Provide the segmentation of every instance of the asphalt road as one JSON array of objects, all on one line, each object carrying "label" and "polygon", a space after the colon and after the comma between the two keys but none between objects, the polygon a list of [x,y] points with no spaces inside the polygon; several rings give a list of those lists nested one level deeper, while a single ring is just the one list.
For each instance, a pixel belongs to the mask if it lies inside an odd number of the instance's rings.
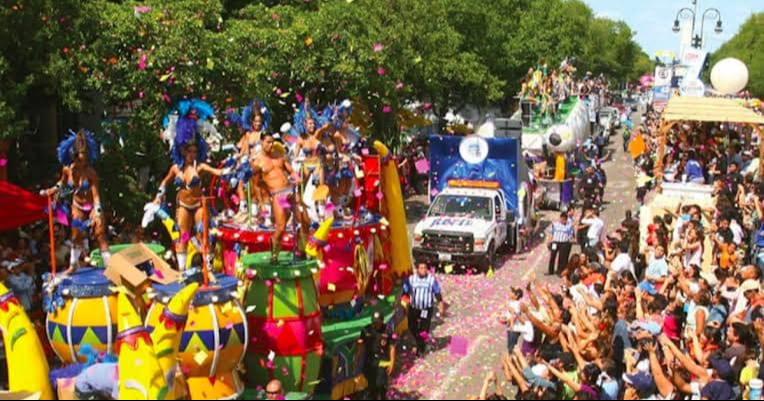
[{"label": "asphalt road", "polygon": [[[504,382],[503,374],[499,372],[500,358],[506,350],[506,330],[498,321],[499,316],[504,314],[508,299],[508,290],[512,287],[524,287],[534,275],[539,281],[549,283],[553,288],[559,285],[559,278],[545,276],[549,255],[545,244],[545,234],[538,232],[530,248],[522,254],[505,258],[503,265],[490,277],[483,275],[454,275],[438,274],[449,308],[445,317],[436,320],[430,343],[431,350],[424,358],[415,359],[410,351],[412,342],[410,338],[401,338],[399,352],[400,358],[389,393],[390,399],[463,399],[477,396],[487,373],[494,369],[499,376],[507,394],[513,393],[512,387]],[[625,210],[636,210],[635,177],[630,157],[622,151],[622,138],[620,130],[612,138],[612,158],[604,165],[609,181],[606,189],[605,206],[602,216],[608,230],[617,227],[624,216]],[[407,206],[411,226],[427,209],[422,199],[411,199]],[[552,211],[541,211],[541,227],[546,227],[557,215]],[[639,115],[634,115],[635,125],[640,122]]]}]

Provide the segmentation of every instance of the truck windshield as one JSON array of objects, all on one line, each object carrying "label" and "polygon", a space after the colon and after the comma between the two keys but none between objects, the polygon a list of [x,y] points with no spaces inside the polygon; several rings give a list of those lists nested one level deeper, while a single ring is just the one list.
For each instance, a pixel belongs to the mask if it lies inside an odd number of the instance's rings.
[{"label": "truck windshield", "polygon": [[450,217],[462,217],[475,218],[489,221],[493,219],[493,200],[485,197],[471,196],[442,195],[437,197],[430,210],[430,216],[435,217],[449,216]]}]

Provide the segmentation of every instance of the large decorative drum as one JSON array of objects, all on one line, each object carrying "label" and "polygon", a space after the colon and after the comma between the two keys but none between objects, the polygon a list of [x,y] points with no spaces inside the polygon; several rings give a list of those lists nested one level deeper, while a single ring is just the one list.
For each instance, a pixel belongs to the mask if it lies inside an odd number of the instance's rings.
[{"label": "large decorative drum", "polygon": [[86,344],[101,352],[112,352],[117,332],[117,298],[111,289],[112,284],[103,274],[103,270],[83,268],[63,279],[56,287],[52,293],[46,294],[47,323],[46,328],[47,336],[52,348],[60,360],[66,364],[81,362],[78,357],[79,347]]},{"label": "large decorative drum", "polygon": [[[242,362],[247,347],[249,334],[244,310],[236,297],[238,279],[229,276],[221,275],[207,287],[200,287],[191,306],[181,340],[178,357],[181,369],[187,380],[190,399],[229,399],[238,397],[245,389],[235,368]],[[161,323],[160,318],[167,304],[184,286],[178,283],[167,285],[154,285],[154,302],[147,313],[146,325],[150,331]]]},{"label": "large decorative drum", "polygon": [[270,379],[280,379],[286,391],[312,393],[318,379],[323,349],[321,326],[321,315],[314,275],[318,270],[318,264],[315,260],[298,261],[293,259],[292,254],[284,252],[280,256],[278,264],[271,264],[270,253],[247,254],[243,262],[250,270],[248,274],[253,277],[247,296],[247,306],[249,325],[252,333],[246,360],[250,386],[265,386]]}]

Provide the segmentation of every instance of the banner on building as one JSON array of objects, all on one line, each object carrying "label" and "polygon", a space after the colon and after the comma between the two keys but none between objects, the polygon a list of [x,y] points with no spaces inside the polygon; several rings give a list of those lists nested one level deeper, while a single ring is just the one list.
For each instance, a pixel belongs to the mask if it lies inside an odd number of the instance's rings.
[{"label": "banner on building", "polygon": [[657,87],[664,86],[668,86],[671,84],[671,80],[673,75],[671,66],[657,66],[655,70],[655,80],[654,85]]},{"label": "banner on building", "polygon": [[660,111],[664,109],[668,102],[671,96],[671,89],[670,85],[665,85],[661,86],[655,86],[653,90],[654,91],[653,106],[655,110]]},{"label": "banner on building", "polygon": [[698,78],[701,72],[707,56],[707,52],[700,49],[690,48],[684,50],[681,60],[682,65],[687,66],[687,71],[685,75],[686,78]]}]

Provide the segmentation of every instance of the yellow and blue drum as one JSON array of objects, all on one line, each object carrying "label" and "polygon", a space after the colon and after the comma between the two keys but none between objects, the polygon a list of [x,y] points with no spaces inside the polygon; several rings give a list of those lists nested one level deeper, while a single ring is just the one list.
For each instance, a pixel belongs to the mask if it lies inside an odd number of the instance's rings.
[{"label": "yellow and blue drum", "polygon": [[[249,335],[245,312],[237,298],[238,279],[220,274],[215,283],[211,282],[207,288],[200,288],[192,303],[181,339],[178,357],[181,370],[186,378],[190,399],[229,399],[236,398],[244,392],[244,386],[237,372],[237,367],[242,361],[247,348]],[[177,292],[183,288],[184,284],[174,283],[170,285],[154,285],[155,297],[147,316],[146,325],[150,332],[160,324],[160,318],[167,304]]]},{"label": "yellow and blue drum", "polygon": [[46,295],[47,315],[46,331],[48,340],[54,352],[64,364],[83,362],[78,356],[79,348],[86,344],[101,352],[112,352],[117,332],[117,298],[111,289],[112,285],[101,270],[87,268],[80,270],[68,277],[65,277],[52,293]]}]

